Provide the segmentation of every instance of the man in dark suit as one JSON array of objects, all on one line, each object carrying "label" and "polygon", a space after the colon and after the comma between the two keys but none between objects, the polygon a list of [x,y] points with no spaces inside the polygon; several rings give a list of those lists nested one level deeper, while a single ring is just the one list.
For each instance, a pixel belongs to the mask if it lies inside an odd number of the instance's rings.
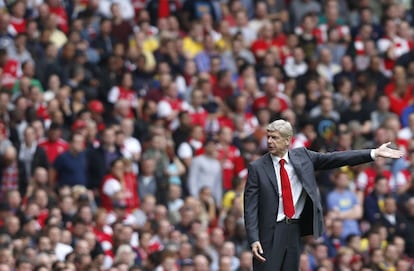
[{"label": "man in dark suit", "polygon": [[268,125],[267,129],[268,145],[268,153],[249,165],[248,178],[244,195],[244,212],[245,224],[248,240],[254,256],[254,271],[286,270],[293,271],[299,269],[300,242],[300,236],[312,235],[316,238],[320,236],[324,230],[323,221],[323,213],[318,188],[314,174],[315,170],[331,169],[347,165],[355,165],[372,161],[377,157],[394,158],[401,158],[405,153],[389,148],[389,143],[383,144],[379,148],[370,150],[358,150],[327,153],[323,154],[311,151],[304,148],[289,149],[293,133],[292,127],[289,122],[282,120],[276,120]]}]

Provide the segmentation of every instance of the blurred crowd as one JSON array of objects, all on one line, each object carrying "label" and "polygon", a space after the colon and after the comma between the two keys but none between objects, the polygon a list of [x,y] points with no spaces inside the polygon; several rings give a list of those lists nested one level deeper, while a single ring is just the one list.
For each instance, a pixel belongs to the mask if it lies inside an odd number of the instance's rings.
[{"label": "blurred crowd", "polygon": [[325,212],[326,234],[320,239],[305,238],[300,261],[301,271],[414,271],[414,124],[414,0],[153,0],[1,0],[0,7],[0,271],[252,271],[252,255],[246,239],[243,218],[243,192],[249,163],[264,154],[267,146],[266,125],[273,120],[283,118],[291,123],[295,131],[291,146],[323,152],[377,147],[385,142],[406,152],[406,157],[395,161],[377,159],[370,164],[316,173]]}]

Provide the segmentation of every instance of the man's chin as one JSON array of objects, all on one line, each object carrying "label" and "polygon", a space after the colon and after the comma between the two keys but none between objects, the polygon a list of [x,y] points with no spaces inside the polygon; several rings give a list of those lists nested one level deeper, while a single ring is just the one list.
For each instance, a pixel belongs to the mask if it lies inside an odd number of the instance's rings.
[{"label": "man's chin", "polygon": [[278,153],[276,149],[272,148],[268,148],[268,152],[273,155],[277,156],[277,152]]}]

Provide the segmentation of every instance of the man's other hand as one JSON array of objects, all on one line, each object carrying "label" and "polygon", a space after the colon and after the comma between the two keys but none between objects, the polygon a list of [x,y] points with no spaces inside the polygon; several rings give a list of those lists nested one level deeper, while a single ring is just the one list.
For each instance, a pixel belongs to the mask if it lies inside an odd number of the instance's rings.
[{"label": "man's other hand", "polygon": [[252,247],[252,252],[255,258],[262,262],[264,262],[267,260],[262,256],[263,254],[263,250],[260,241],[257,241],[253,243],[251,247]]}]

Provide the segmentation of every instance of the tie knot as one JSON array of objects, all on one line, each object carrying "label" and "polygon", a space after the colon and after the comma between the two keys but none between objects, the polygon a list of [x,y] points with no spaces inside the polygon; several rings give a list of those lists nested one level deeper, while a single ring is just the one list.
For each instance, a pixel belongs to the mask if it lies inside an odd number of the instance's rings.
[{"label": "tie knot", "polygon": [[285,163],[285,159],[280,159],[280,161],[279,162],[282,167],[283,167]]}]

